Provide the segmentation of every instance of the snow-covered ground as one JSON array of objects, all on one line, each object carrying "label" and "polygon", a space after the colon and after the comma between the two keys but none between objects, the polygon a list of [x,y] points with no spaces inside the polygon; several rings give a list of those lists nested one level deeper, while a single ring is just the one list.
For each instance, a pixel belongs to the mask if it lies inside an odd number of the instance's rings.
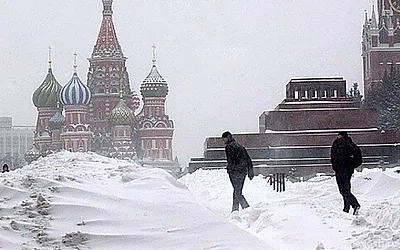
[{"label": "snow-covered ground", "polygon": [[390,168],[383,172],[381,169],[365,170],[361,173],[356,172],[352,180],[352,191],[358,199],[361,205],[360,216],[355,216],[342,212],[343,204],[342,198],[338,191],[334,177],[316,177],[307,182],[295,183],[287,182],[286,191],[279,193],[273,191],[267,180],[261,176],[257,176],[251,181],[246,179],[243,192],[251,207],[234,213],[230,216],[232,189],[227,176],[224,170],[199,170],[191,175],[186,175],[181,179],[190,189],[198,201],[212,211],[269,244],[273,249],[294,250],[334,249],[338,250],[359,249],[400,250],[400,168]]},{"label": "snow-covered ground", "polygon": [[10,250],[57,249],[99,249],[103,250],[158,249],[266,249],[265,242],[232,224],[225,218],[219,216],[195,201],[187,187],[164,171],[156,168],[143,168],[136,164],[108,158],[93,154],[62,152],[47,157],[20,169],[0,175],[0,249]]},{"label": "snow-covered ground", "polygon": [[176,180],[164,171],[156,168],[144,168],[133,163],[106,158],[93,154],[62,152],[39,160],[23,168],[0,175],[0,249],[108,249],[205,249],[262,249],[295,250],[334,249],[340,250],[353,249],[373,249],[388,250],[400,249],[400,168],[388,169],[384,172],[378,169],[356,173],[352,181],[354,193],[362,205],[359,217],[341,212],[342,200],[333,177],[319,177],[303,183],[287,183],[286,192],[276,193],[262,176],[256,176],[252,181],[246,180],[244,194],[252,207],[230,214],[232,190],[225,170],[200,170]]}]

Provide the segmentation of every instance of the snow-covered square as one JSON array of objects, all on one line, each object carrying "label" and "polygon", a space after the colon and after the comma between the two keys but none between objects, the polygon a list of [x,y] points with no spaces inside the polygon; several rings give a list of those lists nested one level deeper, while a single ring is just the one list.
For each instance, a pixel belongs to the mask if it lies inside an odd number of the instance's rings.
[{"label": "snow-covered square", "polygon": [[400,172],[400,168],[366,170],[355,173],[352,181],[354,193],[362,205],[359,217],[342,212],[342,199],[337,189],[334,177],[324,176],[316,177],[307,182],[287,183],[286,192],[275,192],[263,176],[257,176],[251,181],[246,179],[243,192],[252,207],[230,214],[232,188],[225,170],[200,170],[176,180],[162,169],[143,167],[135,163],[103,157],[93,153],[72,153],[63,151],[38,160],[27,166],[1,175],[0,198],[0,249],[141,249],[268,249],[287,250],[332,249],[342,250],[353,249],[369,249],[392,250],[400,248]]}]

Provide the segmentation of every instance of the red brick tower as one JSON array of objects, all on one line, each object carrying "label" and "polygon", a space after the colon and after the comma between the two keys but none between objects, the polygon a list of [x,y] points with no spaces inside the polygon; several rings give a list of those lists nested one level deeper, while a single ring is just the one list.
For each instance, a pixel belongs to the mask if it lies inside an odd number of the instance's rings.
[{"label": "red brick tower", "polygon": [[153,64],[149,74],[144,80],[140,88],[141,93],[143,97],[143,108],[141,112],[138,116],[139,119],[138,132],[141,142],[141,151],[143,159],[163,159],[172,161],[172,143],[174,128],[173,122],[165,112],[165,103],[168,92],[168,87],[167,83],[157,70],[155,55],[155,46],[153,46],[153,58],[152,60]]},{"label": "red brick tower", "polygon": [[113,0],[102,0],[103,4],[103,17],[98,37],[91,56],[89,59],[90,64],[87,79],[87,84],[92,93],[92,98],[89,105],[89,117],[92,131],[94,134],[94,151],[106,153],[111,144],[111,124],[109,121],[110,113],[120,101],[119,95],[122,85],[123,95],[123,99],[128,107],[132,109],[132,92],[130,86],[128,73],[125,64],[127,58],[123,55],[121,47],[118,41],[112,18],[112,6]]},{"label": "red brick tower", "polygon": [[400,65],[400,1],[396,0],[377,0],[377,11],[373,5],[370,19],[366,13],[365,22],[363,26],[362,45],[363,70],[364,86],[364,90],[365,98],[368,99],[370,94],[371,87],[376,83],[381,81],[386,71],[389,72],[391,67]]}]

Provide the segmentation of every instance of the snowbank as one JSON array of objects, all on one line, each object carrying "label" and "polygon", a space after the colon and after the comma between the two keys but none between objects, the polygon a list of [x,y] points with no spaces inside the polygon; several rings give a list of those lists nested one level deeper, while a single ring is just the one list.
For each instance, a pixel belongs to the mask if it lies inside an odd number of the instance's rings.
[{"label": "snowbank", "polygon": [[0,198],[0,249],[7,249],[159,249],[270,249],[261,240],[231,224],[225,219],[216,215],[194,201],[187,187],[162,170],[155,168],[143,168],[133,163],[111,159],[92,154],[62,152],[39,160],[23,168],[1,175]]},{"label": "snowbank", "polygon": [[344,250],[351,249],[368,249],[391,250],[400,249],[400,167],[383,171],[379,169],[365,170],[361,173],[355,173],[352,182],[352,189],[362,206],[358,217],[342,212],[343,205],[342,198],[338,191],[334,177],[317,177],[307,182],[295,183],[287,183],[286,192],[278,193],[272,190],[267,179],[257,175],[252,181],[246,179],[243,192],[251,207],[231,215],[230,211],[232,196],[232,188],[225,170],[200,170],[182,177],[179,181],[187,185],[198,201],[215,213],[230,220],[235,225],[253,234],[277,249],[293,250],[330,249]]}]

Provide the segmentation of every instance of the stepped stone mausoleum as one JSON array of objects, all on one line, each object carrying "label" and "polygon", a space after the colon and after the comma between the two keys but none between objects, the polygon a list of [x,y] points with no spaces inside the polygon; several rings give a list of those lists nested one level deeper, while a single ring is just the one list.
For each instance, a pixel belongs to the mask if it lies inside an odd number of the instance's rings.
[{"label": "stepped stone mausoleum", "polygon": [[[299,176],[311,176],[317,173],[331,173],[330,154],[330,148],[339,131],[348,131],[353,140],[361,146],[364,156],[364,166],[369,167],[377,166],[398,160],[399,150],[398,144],[400,137],[398,133],[389,131],[385,132],[378,130],[375,110],[360,108],[360,95],[357,89],[353,89],[352,97],[346,95],[346,81],[339,77],[330,77],[328,78],[301,78],[291,79],[286,86],[286,98],[273,110],[263,112],[259,118],[259,133],[234,134],[235,139],[247,148],[255,166],[256,172],[268,175],[269,173],[281,172]],[[222,168],[226,166],[224,147],[220,137],[208,137],[205,142],[204,158],[191,158],[189,165],[189,173],[199,168]]]},{"label": "stepped stone mausoleum", "polygon": [[125,57],[117,37],[113,21],[112,0],[102,0],[103,6],[101,26],[90,58],[86,84],[79,78],[75,60],[73,74],[70,81],[63,86],[57,81],[52,70],[51,52],[49,55],[49,65],[47,74],[43,82],[33,94],[32,100],[38,111],[38,117],[34,137],[33,147],[26,153],[25,158],[28,163],[40,157],[60,150],[79,151],[86,152],[91,151],[111,157],[123,159],[135,159],[146,165],[155,165],[160,166],[173,173],[181,172],[177,159],[173,159],[172,144],[174,129],[174,123],[166,113],[166,98],[169,90],[167,82],[159,73],[156,63],[155,45],[153,46],[152,63],[149,74],[145,77],[140,87],[141,97],[132,89],[126,64],[127,57]]}]

